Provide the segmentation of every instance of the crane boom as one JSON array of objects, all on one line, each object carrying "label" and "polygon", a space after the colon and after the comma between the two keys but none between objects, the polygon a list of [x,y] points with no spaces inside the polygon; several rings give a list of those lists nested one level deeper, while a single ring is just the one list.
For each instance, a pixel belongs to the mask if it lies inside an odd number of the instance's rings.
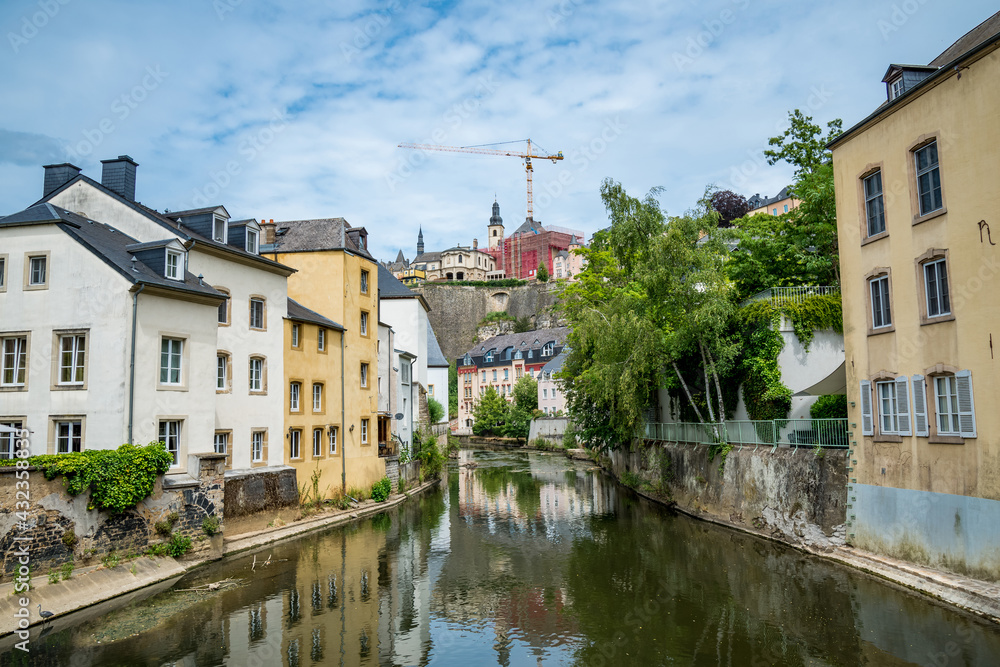
[{"label": "crane boom", "polygon": [[525,162],[527,181],[527,217],[533,220],[533,201],[532,180],[533,168],[531,158],[551,160],[554,164],[557,160],[565,159],[561,150],[554,155],[532,154],[531,139],[526,139],[527,149],[524,153],[514,150],[491,149],[480,147],[458,147],[430,144],[401,143],[397,147],[419,150],[429,150],[447,152],[456,152],[522,158]]}]

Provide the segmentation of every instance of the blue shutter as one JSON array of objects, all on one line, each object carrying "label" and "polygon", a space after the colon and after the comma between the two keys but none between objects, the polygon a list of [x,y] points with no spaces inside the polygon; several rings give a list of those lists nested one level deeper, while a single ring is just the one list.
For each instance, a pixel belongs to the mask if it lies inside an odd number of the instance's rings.
[{"label": "blue shutter", "polygon": [[926,397],[926,388],[923,375],[913,375],[912,380],[913,410],[914,428],[914,434],[921,437],[925,437],[929,436]]},{"label": "blue shutter", "polygon": [[975,418],[974,398],[971,377],[971,373],[968,369],[955,373],[957,388],[959,413],[960,435],[966,438],[972,438],[977,437]]},{"label": "blue shutter", "polygon": [[872,407],[871,381],[860,381],[860,401],[862,416],[862,435],[874,435]]}]

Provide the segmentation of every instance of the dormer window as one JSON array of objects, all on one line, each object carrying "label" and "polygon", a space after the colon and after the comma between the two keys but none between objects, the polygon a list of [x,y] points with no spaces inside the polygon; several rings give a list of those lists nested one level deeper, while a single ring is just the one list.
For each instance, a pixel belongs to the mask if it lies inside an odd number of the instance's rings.
[{"label": "dormer window", "polygon": [[890,100],[893,100],[900,96],[904,92],[903,87],[903,80],[902,75],[890,83]]},{"label": "dormer window", "polygon": [[222,243],[227,243],[227,220],[223,216],[215,215],[213,223],[213,232],[212,236],[213,240]]},{"label": "dormer window", "polygon": [[182,280],[184,270],[182,253],[176,250],[168,249],[166,252],[165,277],[169,279],[178,280]]},{"label": "dormer window", "polygon": [[553,342],[549,342],[544,345],[541,352],[542,357],[547,357],[552,355],[554,351],[555,343]]},{"label": "dormer window", "polygon": [[254,254],[258,254],[258,232],[248,227],[246,231],[246,244],[245,248],[248,253]]}]

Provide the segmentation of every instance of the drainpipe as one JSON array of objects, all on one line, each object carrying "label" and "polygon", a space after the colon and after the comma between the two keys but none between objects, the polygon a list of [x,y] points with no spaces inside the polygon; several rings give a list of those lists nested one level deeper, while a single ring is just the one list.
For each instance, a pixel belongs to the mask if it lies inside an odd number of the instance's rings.
[{"label": "drainpipe", "polygon": [[137,323],[137,307],[139,294],[144,290],[145,284],[142,284],[137,291],[133,293],[132,327],[131,334],[129,396],[128,429],[128,443],[133,445],[134,388],[135,386],[135,355]]},{"label": "drainpipe", "polygon": [[345,373],[344,362],[345,336],[346,330],[342,328],[341,332],[341,390],[342,416],[340,434],[341,438],[342,480],[342,493],[346,496],[346,452],[347,434],[345,417],[346,413],[345,404]]}]

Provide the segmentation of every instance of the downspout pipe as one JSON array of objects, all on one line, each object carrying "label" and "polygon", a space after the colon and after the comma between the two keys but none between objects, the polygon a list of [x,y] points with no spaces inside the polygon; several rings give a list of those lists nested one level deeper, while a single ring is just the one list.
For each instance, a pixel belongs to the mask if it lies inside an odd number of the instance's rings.
[{"label": "downspout pipe", "polygon": [[345,394],[345,369],[344,365],[345,353],[345,336],[346,330],[342,329],[340,333],[341,343],[341,414],[341,440],[342,480],[342,492],[346,497],[346,467],[347,433],[345,417],[346,413]]},{"label": "downspout pipe", "polygon": [[137,319],[138,297],[140,293],[144,290],[145,284],[141,284],[138,290],[133,293],[132,323],[131,332],[129,384],[128,432],[128,443],[133,445],[134,392],[135,386],[135,359],[137,328]]}]

